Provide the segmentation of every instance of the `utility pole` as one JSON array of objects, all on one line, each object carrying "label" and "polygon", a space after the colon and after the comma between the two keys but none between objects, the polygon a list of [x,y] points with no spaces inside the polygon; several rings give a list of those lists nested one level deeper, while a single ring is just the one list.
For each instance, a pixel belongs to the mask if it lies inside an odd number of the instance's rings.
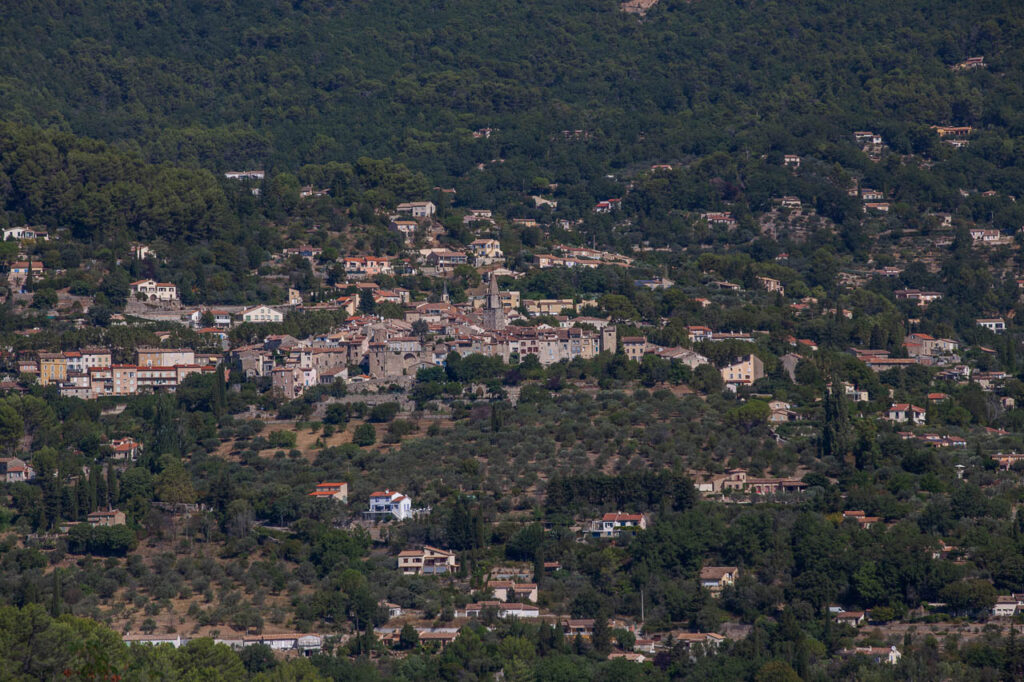
[{"label": "utility pole", "polygon": [[644,591],[641,587],[641,623],[643,624],[645,623],[644,610]]}]

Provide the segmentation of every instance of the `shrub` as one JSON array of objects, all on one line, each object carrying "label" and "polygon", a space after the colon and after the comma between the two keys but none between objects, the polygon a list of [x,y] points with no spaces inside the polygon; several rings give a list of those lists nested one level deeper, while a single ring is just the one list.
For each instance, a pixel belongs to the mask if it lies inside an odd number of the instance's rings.
[{"label": "shrub", "polygon": [[294,448],[296,444],[296,433],[289,431],[274,431],[268,435],[267,440],[270,447],[277,448]]},{"label": "shrub", "polygon": [[354,430],[352,442],[356,445],[362,447],[373,445],[376,441],[376,431],[374,426],[369,423],[363,423]]}]

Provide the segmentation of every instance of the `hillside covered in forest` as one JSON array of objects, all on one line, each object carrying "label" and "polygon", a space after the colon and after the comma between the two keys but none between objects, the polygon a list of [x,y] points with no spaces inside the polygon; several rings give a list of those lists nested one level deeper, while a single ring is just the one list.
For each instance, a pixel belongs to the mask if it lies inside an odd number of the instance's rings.
[{"label": "hillside covered in forest", "polygon": [[693,681],[1024,680],[1024,217],[1024,6],[1017,0],[791,0],[392,0],[154,0],[30,1],[5,5],[0,26],[0,643],[0,680],[198,680]]},{"label": "hillside covered in forest", "polygon": [[[10,120],[63,127],[81,135],[120,143],[149,159],[220,169],[257,165],[285,171],[303,164],[389,156],[426,172],[439,185],[497,157],[514,164],[489,182],[506,189],[530,172],[562,183],[639,163],[670,162],[716,150],[761,154],[776,147],[804,153],[853,129],[876,129],[913,150],[930,124],[970,125],[1017,137],[1024,126],[1024,102],[1019,7],[1001,0],[894,3],[747,2],[662,0],[642,19],[622,12],[613,0],[518,2],[510,0],[461,1],[204,3],[173,0],[145,3],[107,0],[89,3],[24,2],[8,8],[0,33],[0,115]],[[982,72],[953,70],[954,65],[981,54],[989,68]],[[497,129],[491,137],[473,139],[473,130]]]}]

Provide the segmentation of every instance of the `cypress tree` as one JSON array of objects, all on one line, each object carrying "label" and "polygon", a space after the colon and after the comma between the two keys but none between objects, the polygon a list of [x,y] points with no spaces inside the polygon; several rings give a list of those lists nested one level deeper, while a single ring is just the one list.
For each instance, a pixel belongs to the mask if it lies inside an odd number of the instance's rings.
[{"label": "cypress tree", "polygon": [[116,506],[119,502],[119,491],[117,471],[112,465],[108,464],[106,471],[106,478],[107,476],[106,487],[107,497],[106,501],[109,506]]},{"label": "cypress tree", "polygon": [[215,382],[214,389],[213,412],[219,418],[225,413],[227,406],[225,367],[223,362],[217,365],[214,381]]},{"label": "cypress tree", "polygon": [[98,508],[100,501],[104,496],[100,496],[100,488],[102,484],[101,473],[97,465],[93,465],[90,470],[88,485],[88,495],[89,507],[86,513],[90,513]]},{"label": "cypress tree", "polygon": [[595,650],[600,653],[607,653],[611,648],[611,631],[607,619],[602,612],[595,618],[592,635],[592,643]]},{"label": "cypress tree", "polygon": [[1008,679],[1020,680],[1024,675],[1024,653],[1017,639],[1017,632],[1015,627],[1011,625],[1005,648],[1004,657],[1004,671]]},{"label": "cypress tree", "polygon": [[52,588],[50,610],[50,615],[54,618],[59,617],[63,612],[63,606],[61,578],[62,569],[56,568],[52,574]]},{"label": "cypress tree", "polygon": [[89,483],[83,472],[80,476],[74,488],[74,494],[72,500],[74,504],[75,512],[75,518],[78,519],[85,517],[94,510],[91,506],[89,487]]}]

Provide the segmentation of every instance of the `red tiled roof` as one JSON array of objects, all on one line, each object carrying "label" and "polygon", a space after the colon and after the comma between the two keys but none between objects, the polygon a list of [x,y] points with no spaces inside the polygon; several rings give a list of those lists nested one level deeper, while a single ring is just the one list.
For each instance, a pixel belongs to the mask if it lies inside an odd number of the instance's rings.
[{"label": "red tiled roof", "polygon": [[643,518],[643,514],[630,514],[618,512],[614,513],[607,513],[603,515],[602,520],[605,521],[634,521],[638,522]]}]

